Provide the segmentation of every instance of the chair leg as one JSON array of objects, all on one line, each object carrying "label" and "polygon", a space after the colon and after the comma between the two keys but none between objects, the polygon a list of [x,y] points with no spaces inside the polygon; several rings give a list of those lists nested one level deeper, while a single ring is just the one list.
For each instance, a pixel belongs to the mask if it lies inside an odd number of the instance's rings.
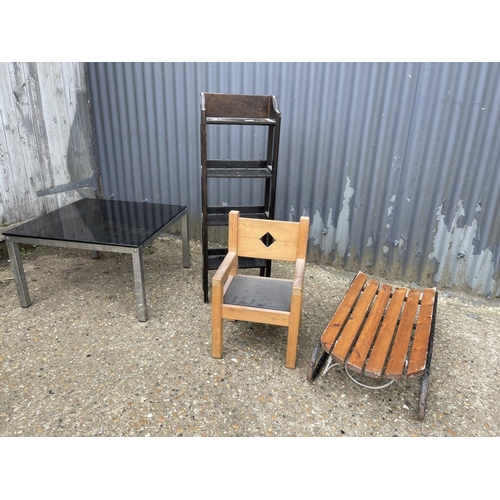
[{"label": "chair leg", "polygon": [[213,287],[212,295],[212,357],[221,359],[223,350],[223,333],[222,310],[222,291],[220,285]]},{"label": "chair leg", "polygon": [[288,368],[295,368],[298,342],[298,338],[300,322],[301,306],[302,296],[292,296],[292,300],[290,317],[290,321],[288,329],[287,349],[285,366]]},{"label": "chair leg", "polygon": [[285,367],[294,369],[296,365],[296,359],[298,340],[298,325],[295,327],[290,326],[288,330],[287,350],[286,354],[286,358]]},{"label": "chair leg", "polygon": [[221,358],[223,350],[223,341],[222,318],[219,316],[217,319],[213,314],[212,321],[212,357],[217,358]]}]

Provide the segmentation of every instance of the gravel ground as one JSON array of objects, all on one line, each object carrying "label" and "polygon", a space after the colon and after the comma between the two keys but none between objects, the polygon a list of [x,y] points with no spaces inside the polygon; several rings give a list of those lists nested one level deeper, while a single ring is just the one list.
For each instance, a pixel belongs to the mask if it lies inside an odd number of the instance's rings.
[{"label": "gravel ground", "polygon": [[[201,247],[198,241],[191,241],[192,266],[183,269],[181,238],[167,235],[145,251],[144,260],[149,321],[137,322],[131,256],[104,252],[98,260],[91,259],[89,252],[43,247],[27,252],[23,258],[32,304],[27,310],[20,307],[9,263],[0,260],[0,436],[302,436],[306,437],[391,436],[500,436],[498,360],[500,300],[489,301],[466,293],[440,290],[426,420],[416,419],[421,379],[397,382],[380,391],[367,390],[352,383],[345,373],[335,368],[311,386],[305,378],[312,351],[355,273],[308,263],[296,370],[285,369],[286,328],[237,322],[225,322],[224,355],[221,361],[210,356],[211,305],[203,303],[201,284]],[[273,276],[289,277],[292,269],[288,264],[274,265]]]}]

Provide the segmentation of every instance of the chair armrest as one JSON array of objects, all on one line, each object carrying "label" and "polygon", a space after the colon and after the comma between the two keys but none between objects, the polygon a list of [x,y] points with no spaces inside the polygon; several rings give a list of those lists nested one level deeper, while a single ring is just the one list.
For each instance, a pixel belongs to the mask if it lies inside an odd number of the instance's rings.
[{"label": "chair armrest", "polygon": [[237,264],[237,256],[236,252],[228,252],[221,264],[215,273],[212,279],[213,285],[221,284],[226,281],[232,268]]},{"label": "chair armrest", "polygon": [[294,292],[297,291],[301,292],[303,287],[304,278],[305,270],[305,259],[298,258],[296,262],[295,272],[294,275],[292,287]]}]

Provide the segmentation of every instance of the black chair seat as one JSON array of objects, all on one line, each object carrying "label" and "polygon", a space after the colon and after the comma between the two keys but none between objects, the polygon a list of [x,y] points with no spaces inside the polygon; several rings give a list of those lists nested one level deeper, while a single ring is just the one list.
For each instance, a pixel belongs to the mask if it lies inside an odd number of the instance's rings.
[{"label": "black chair seat", "polygon": [[276,310],[290,312],[291,299],[292,295],[292,282],[284,280],[275,280],[264,277],[237,275],[232,280],[224,296],[223,300],[224,304],[243,306]]}]

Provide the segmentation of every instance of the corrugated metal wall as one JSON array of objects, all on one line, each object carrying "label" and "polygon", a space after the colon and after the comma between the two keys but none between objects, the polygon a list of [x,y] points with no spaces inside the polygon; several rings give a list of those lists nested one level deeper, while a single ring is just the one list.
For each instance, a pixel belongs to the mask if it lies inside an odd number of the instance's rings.
[{"label": "corrugated metal wall", "polygon": [[49,189],[90,178],[96,163],[92,151],[92,134],[84,63],[12,63],[0,62],[0,226],[10,225],[40,215],[76,200],[83,196],[95,196],[92,187],[46,195],[36,194]]},{"label": "corrugated metal wall", "polygon": [[[277,95],[282,117],[276,217],[282,219],[297,219],[303,212],[311,217],[309,256],[354,270],[360,269],[425,285],[464,286],[487,296],[500,296],[499,189],[500,64],[490,63],[88,63],[96,124],[98,150],[105,197],[189,204],[192,234],[200,236],[200,196],[199,107],[201,91]],[[222,129],[210,152],[212,156],[264,157],[258,130]],[[247,181],[233,179],[211,183],[209,190],[213,203],[259,203],[260,189]]]}]

